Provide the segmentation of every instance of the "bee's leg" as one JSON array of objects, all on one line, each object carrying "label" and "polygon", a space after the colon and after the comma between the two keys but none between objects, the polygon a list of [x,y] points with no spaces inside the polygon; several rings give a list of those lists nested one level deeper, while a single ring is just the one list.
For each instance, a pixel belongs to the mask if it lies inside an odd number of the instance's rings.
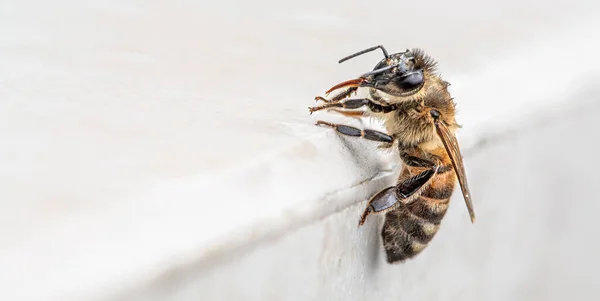
[{"label": "bee's leg", "polygon": [[[364,125],[363,117],[367,117],[366,112],[364,111],[346,111],[337,109],[333,108],[335,109],[329,109],[328,112],[332,111],[338,113],[347,117],[353,118],[359,121],[361,125]],[[391,144],[389,145],[383,145],[379,147],[381,148],[388,148],[392,146]]]},{"label": "bee's leg", "polygon": [[343,115],[349,117],[360,119],[360,117],[364,117],[366,112],[362,111],[345,111],[337,109],[331,109],[329,110]]},{"label": "bee's leg", "polygon": [[368,215],[373,212],[378,213],[386,210],[398,203],[406,205],[414,201],[419,196],[421,191],[429,185],[434,176],[438,170],[438,166],[424,171],[416,175],[416,176],[405,179],[395,186],[391,186],[384,189],[375,194],[369,201],[367,206],[360,219],[359,226],[363,225]]},{"label": "bee's leg", "polygon": [[369,99],[365,98],[359,98],[355,99],[347,99],[343,101],[339,102],[333,102],[327,103],[323,105],[314,107],[308,107],[311,114],[316,111],[317,111],[329,108],[337,108],[354,109],[358,109],[366,105],[371,111],[376,112],[382,112],[386,113],[397,109],[397,107],[393,105],[381,105],[376,103]]},{"label": "bee's leg", "polygon": [[395,141],[393,137],[385,133],[378,131],[367,129],[363,130],[353,127],[345,125],[334,124],[322,121],[317,121],[316,126],[326,126],[334,128],[338,133],[349,136],[357,137],[361,137],[371,141],[382,142],[386,144],[391,144]]},{"label": "bee's leg", "polygon": [[[362,226],[366,220],[367,216],[371,213],[381,211],[392,206],[398,202],[398,200],[394,193],[395,189],[394,190],[395,186],[390,186],[378,192],[372,196],[368,203],[368,204],[360,218],[359,222],[359,226]],[[377,206],[374,206],[373,203],[377,203]]]},{"label": "bee's leg", "polygon": [[315,101],[319,101],[319,100],[327,103],[336,102],[338,102],[343,99],[350,96],[350,95],[358,90],[358,87],[351,87],[333,97],[329,100],[326,99],[326,98],[319,96],[315,97]]},{"label": "bee's leg", "polygon": [[343,115],[347,117],[353,118],[357,120],[362,124],[360,125],[364,125],[362,118],[366,116],[365,111],[347,111],[336,109],[331,109],[327,111],[332,111]]}]

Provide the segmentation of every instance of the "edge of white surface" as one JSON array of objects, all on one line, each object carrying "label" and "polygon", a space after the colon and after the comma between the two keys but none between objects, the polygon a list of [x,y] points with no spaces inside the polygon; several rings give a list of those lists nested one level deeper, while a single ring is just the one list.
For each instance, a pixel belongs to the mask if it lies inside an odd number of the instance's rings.
[{"label": "edge of white surface", "polygon": [[[104,298],[137,290],[177,274],[179,280],[188,271],[215,265],[238,250],[277,236],[360,202],[394,179],[391,167],[379,159],[381,155],[374,146],[359,139],[346,139],[327,129],[312,128],[310,124],[298,125],[316,133],[309,138],[300,140],[294,145],[271,152],[256,160],[218,174],[203,174],[166,183],[145,192],[127,197],[120,206],[65,221],[55,229],[43,229],[50,235],[28,247],[42,248],[49,243],[63,247],[42,258],[32,258],[29,263],[32,270],[43,272],[33,276],[28,284],[5,282],[12,288],[25,289],[35,287],[36,298],[48,300]],[[465,154],[467,171],[470,152],[484,141],[492,141],[496,135],[508,132],[532,121],[530,116],[538,116],[539,111],[553,112],[559,108],[579,103],[567,96],[575,90],[584,87],[597,77],[586,80],[600,65],[600,44],[594,44],[583,35],[592,28],[600,28],[600,20],[586,19],[562,32],[556,32],[531,43],[469,76],[445,76],[452,84],[452,91],[460,107],[458,119],[464,127],[459,136]],[[203,196],[216,198],[209,214],[196,201]],[[565,85],[553,85],[557,75],[558,65]],[[17,270],[20,260],[12,259],[5,268]],[[528,78],[523,67],[536,69],[537,76]],[[563,62],[568,55],[577,55],[573,64]],[[57,271],[50,278],[44,271]],[[304,110],[307,104],[299,104],[299,109]],[[268,176],[256,178],[255,174]],[[467,219],[466,209],[462,214]]]}]

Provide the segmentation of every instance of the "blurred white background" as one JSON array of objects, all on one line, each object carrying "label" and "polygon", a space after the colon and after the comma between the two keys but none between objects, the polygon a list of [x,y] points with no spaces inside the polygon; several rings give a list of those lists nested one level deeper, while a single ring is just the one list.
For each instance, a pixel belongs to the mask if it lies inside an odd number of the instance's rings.
[{"label": "blurred white background", "polygon": [[[3,0],[0,6],[0,300],[88,300],[114,298],[129,300],[486,300],[598,300],[593,272],[599,267],[593,214],[599,209],[594,188],[598,132],[596,124],[600,17],[597,1],[393,1],[368,2],[328,1],[49,1]],[[476,225],[470,224],[458,193],[437,237],[422,255],[405,265],[388,266],[381,254],[377,218],[358,231],[355,226],[366,197],[395,178],[384,171],[387,157],[367,142],[341,138],[313,125],[315,118],[331,120],[329,115],[309,116],[306,107],[332,85],[372,69],[381,56],[375,52],[339,65],[337,60],[356,51],[382,43],[391,53],[418,46],[436,58],[459,106],[460,136],[478,217]]]}]

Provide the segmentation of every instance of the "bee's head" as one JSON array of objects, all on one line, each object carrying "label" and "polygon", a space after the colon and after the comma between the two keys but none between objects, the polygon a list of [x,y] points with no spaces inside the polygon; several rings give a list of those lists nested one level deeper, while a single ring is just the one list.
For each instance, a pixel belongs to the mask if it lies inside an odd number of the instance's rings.
[{"label": "bee's head", "polygon": [[340,60],[339,63],[372,51],[377,49],[381,49],[385,58],[379,62],[372,71],[362,75],[360,86],[373,88],[380,91],[393,96],[412,99],[426,84],[436,68],[436,62],[419,49],[407,50],[404,52],[388,55],[388,53],[382,45],[378,45],[355,53]]},{"label": "bee's head", "polygon": [[406,50],[405,52],[393,54],[386,57],[375,66],[374,70],[363,75],[366,79],[364,86],[371,87],[393,96],[406,97],[413,95],[420,91],[423,87],[427,78],[427,72],[432,71],[436,63],[422,52],[422,51],[418,50]]}]

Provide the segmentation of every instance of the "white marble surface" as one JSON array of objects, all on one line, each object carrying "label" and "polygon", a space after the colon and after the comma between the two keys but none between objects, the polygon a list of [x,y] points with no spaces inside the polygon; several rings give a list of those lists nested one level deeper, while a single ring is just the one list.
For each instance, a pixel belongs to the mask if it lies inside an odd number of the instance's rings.
[{"label": "white marble surface", "polygon": [[[379,58],[375,53],[338,66],[338,58],[375,44],[384,44],[391,51],[420,46],[437,58],[459,104],[459,121],[465,126],[459,137],[468,152],[478,142],[493,138],[523,123],[536,122],[538,115],[591,97],[568,98],[574,91],[597,84],[600,45],[594,35],[599,26],[596,1],[558,2],[551,6],[543,1],[507,2],[498,7],[482,2],[466,1],[425,4],[387,2],[383,4],[310,1],[292,4],[273,1],[246,2],[172,1],[6,1],[0,4],[0,209],[0,296],[7,300],[47,300],[90,299],[141,291],[164,278],[165,273],[229,252],[249,244],[258,245],[357,203],[390,179],[383,170],[389,167],[367,142],[341,140],[329,131],[311,126],[316,118],[333,118],[325,115],[308,116],[306,107],[329,86],[368,70]],[[466,220],[466,212],[455,207],[454,213]],[[482,200],[476,200],[476,208],[486,208]],[[469,224],[461,220],[461,226],[476,232]],[[376,176],[380,180],[362,183]]]}]

